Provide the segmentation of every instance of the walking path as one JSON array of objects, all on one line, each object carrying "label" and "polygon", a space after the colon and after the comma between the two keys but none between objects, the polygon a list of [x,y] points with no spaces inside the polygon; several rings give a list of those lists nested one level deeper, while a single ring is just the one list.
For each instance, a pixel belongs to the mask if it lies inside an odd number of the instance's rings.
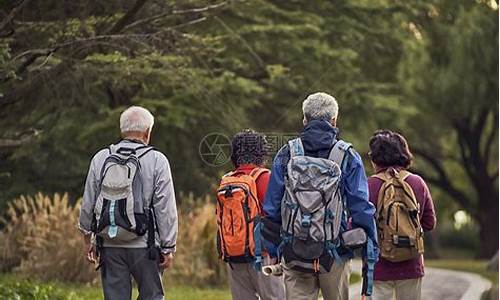
[{"label": "walking path", "polygon": [[[491,287],[491,283],[487,280],[477,274],[433,268],[425,268],[426,276],[424,277],[422,291],[422,299],[429,300],[480,300],[482,294]],[[360,300],[361,283],[358,283],[351,286],[349,292],[351,300]],[[361,261],[355,259],[352,264],[352,271],[361,274]]]}]

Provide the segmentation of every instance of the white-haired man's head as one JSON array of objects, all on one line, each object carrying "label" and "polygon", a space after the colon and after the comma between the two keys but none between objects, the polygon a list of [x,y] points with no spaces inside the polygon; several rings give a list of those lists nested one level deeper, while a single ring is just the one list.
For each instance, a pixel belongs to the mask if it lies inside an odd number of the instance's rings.
[{"label": "white-haired man's head", "polygon": [[120,128],[121,134],[123,138],[132,139],[137,139],[147,144],[149,143],[151,131],[154,123],[154,118],[152,114],[146,109],[142,107],[138,106],[132,106],[123,111],[120,117]]},{"label": "white-haired man's head", "polygon": [[303,102],[302,107],[304,118],[304,125],[313,120],[324,120],[330,122],[334,126],[336,126],[336,122],[338,115],[338,104],[335,98],[327,93],[322,92],[318,92],[309,95]]}]

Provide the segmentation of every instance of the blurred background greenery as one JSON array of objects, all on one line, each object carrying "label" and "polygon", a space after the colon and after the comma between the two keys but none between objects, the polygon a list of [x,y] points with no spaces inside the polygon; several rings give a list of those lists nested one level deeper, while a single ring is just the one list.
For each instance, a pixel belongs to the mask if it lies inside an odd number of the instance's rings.
[{"label": "blurred background greenery", "polygon": [[[323,91],[333,94],[340,104],[339,125],[342,137],[352,142],[364,158],[368,175],[372,172],[367,156],[368,139],[376,129],[387,128],[399,131],[407,137],[415,157],[413,169],[430,183],[438,215],[438,228],[427,237],[427,257],[462,258],[491,258],[498,249],[498,0],[448,0],[396,1],[390,0],[290,1],[118,0],[109,1],[3,0],[0,4],[0,215],[4,216],[2,237],[6,236],[14,214],[22,214],[12,201],[22,195],[67,193],[67,210],[76,209],[90,159],[100,148],[119,140],[118,118],[121,111],[131,105],[144,105],[156,116],[152,144],[167,155],[171,164],[182,218],[198,218],[198,214],[205,215],[198,234],[207,236],[205,255],[210,256],[211,241],[209,199],[220,176],[231,168],[230,162],[216,166],[208,165],[200,156],[200,142],[211,132],[229,136],[247,126],[268,133],[296,133],[302,128],[301,102],[310,92]],[[223,272],[217,263],[202,259],[198,263],[211,271],[200,276],[198,283],[220,283]],[[22,272],[23,259],[14,257],[1,268]],[[190,238],[181,227],[180,248]]]}]

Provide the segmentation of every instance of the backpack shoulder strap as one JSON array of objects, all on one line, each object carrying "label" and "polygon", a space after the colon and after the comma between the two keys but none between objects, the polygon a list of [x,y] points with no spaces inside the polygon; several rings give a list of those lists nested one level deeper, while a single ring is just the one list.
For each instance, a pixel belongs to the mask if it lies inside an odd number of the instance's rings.
[{"label": "backpack shoulder strap", "polygon": [[404,181],[407,177],[411,175],[411,173],[405,170],[399,170],[399,171],[391,167],[386,170],[382,172],[380,172],[374,175],[371,176],[377,178],[378,178],[384,181],[388,181],[394,179]]},{"label": "backpack shoulder strap", "polygon": [[146,154],[153,150],[157,150],[152,146],[146,145],[141,145],[137,147],[133,147],[128,145],[113,144],[109,146],[109,151],[110,155],[117,155],[123,157],[128,157],[132,155],[135,155],[138,159],[142,157]]},{"label": "backpack shoulder strap", "polygon": [[222,176],[222,178],[231,176],[235,174],[235,172],[233,171],[231,171],[227,173]]},{"label": "backpack shoulder strap", "polygon": [[406,170],[402,170],[398,172],[398,175],[400,179],[404,181],[405,180],[411,175],[413,174]]},{"label": "backpack shoulder strap", "polygon": [[136,155],[138,159],[139,159],[144,156],[148,153],[152,151],[156,150],[153,146],[149,146],[143,145],[145,146],[141,146],[135,149]]},{"label": "backpack shoulder strap", "polygon": [[251,171],[249,175],[255,179],[253,180],[257,180],[263,173],[268,173],[271,171],[265,168],[257,167]]},{"label": "backpack shoulder strap", "polygon": [[338,140],[334,145],[331,150],[329,156],[329,160],[331,160],[337,163],[341,169],[342,170],[343,170],[344,160],[345,157],[347,152],[351,147],[352,149],[352,144],[346,142],[342,140]]},{"label": "backpack shoulder strap", "polygon": [[412,187],[406,180],[412,173],[406,170],[400,170],[396,175],[397,180],[398,180],[403,188],[410,197],[412,203],[418,208],[419,205]]},{"label": "backpack shoulder strap", "polygon": [[303,145],[301,140],[300,138],[296,138],[289,141],[288,142],[289,147],[290,151],[290,157],[299,156],[303,156],[305,152],[304,151]]},{"label": "backpack shoulder strap", "polygon": [[387,174],[384,172],[380,172],[371,176],[372,177],[377,178],[385,182],[386,181],[388,180]]}]

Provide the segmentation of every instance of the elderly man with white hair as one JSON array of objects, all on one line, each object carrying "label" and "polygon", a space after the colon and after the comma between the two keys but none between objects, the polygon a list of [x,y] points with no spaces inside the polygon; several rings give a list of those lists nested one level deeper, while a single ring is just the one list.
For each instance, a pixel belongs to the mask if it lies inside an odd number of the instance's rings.
[{"label": "elderly man with white hair", "polygon": [[156,300],[165,299],[161,280],[163,271],[172,265],[178,231],[176,203],[170,166],[166,156],[149,145],[154,116],[145,108],[133,106],[122,112],[120,119],[121,141],[101,150],[92,158],[85,185],[85,189],[79,219],[79,228],[85,239],[85,255],[90,262],[97,263],[100,269],[104,296],[105,300],[120,300],[131,299],[132,291],[131,277],[137,282],[139,291],[139,300]]},{"label": "elderly man with white hair", "polygon": [[[321,92],[309,95],[303,102],[303,129],[298,138],[291,141],[281,148],[274,159],[271,176],[263,207],[265,217],[263,236],[266,240],[266,247],[271,256],[280,256],[284,274],[286,300],[310,300],[317,299],[320,291],[325,300],[348,300],[350,265],[353,252],[340,237],[347,231],[354,232],[368,238],[373,260],[377,253],[377,239],[374,218],[375,208],[368,200],[368,191],[367,180],[361,158],[349,143],[343,141],[338,138],[339,130],[336,126],[338,118],[338,104],[333,96]],[[344,210],[337,209],[345,205]]]}]

